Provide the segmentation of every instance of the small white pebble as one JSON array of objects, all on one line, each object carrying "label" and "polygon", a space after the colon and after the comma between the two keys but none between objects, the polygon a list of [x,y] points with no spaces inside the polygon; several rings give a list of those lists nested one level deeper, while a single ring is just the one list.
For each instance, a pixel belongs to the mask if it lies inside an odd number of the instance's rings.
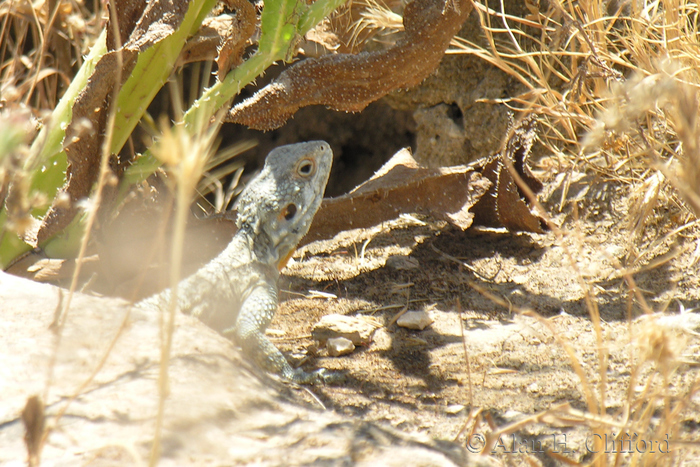
[{"label": "small white pebble", "polygon": [[331,338],[342,337],[346,338],[352,341],[354,345],[368,345],[372,341],[372,337],[375,331],[380,325],[373,320],[365,317],[357,317],[334,314],[323,316],[314,326],[312,330],[312,337],[322,343]]},{"label": "small white pebble", "polygon": [[355,346],[352,341],[346,338],[342,337],[335,337],[327,340],[326,347],[330,356],[336,357],[354,352]]},{"label": "small white pebble", "polygon": [[447,406],[444,410],[446,414],[452,415],[456,415],[457,414],[465,409],[465,406],[460,404],[454,404]]},{"label": "small white pebble", "polygon": [[394,255],[387,258],[385,265],[389,268],[397,270],[403,270],[418,269],[420,266],[419,262],[414,258],[408,256],[402,255]]},{"label": "small white pebble", "polygon": [[397,325],[405,328],[417,330],[422,330],[434,322],[428,313],[424,311],[408,311],[400,317],[397,321]]}]

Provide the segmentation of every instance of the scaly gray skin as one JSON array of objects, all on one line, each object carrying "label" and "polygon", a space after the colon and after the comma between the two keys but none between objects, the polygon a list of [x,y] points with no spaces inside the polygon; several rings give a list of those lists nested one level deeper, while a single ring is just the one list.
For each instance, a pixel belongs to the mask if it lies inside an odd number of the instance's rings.
[{"label": "scaly gray skin", "polygon": [[[327,380],[331,375],[323,369],[311,373],[292,368],[283,355],[264,334],[277,309],[279,272],[309,229],[314,216],[320,206],[332,163],[333,154],[328,143],[320,141],[282,146],[271,151],[266,160],[263,171],[249,183],[238,199],[237,233],[223,252],[194,274],[179,283],[177,301],[179,311],[196,316],[208,325],[228,336],[233,335],[245,353],[266,370],[298,383],[312,383]],[[168,289],[137,303],[140,308],[164,310],[169,306],[172,292]]]}]

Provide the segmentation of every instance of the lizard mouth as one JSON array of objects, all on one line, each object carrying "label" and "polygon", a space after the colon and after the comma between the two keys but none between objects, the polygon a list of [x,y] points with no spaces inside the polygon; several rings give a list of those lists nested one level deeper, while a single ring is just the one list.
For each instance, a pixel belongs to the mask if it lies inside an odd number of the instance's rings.
[{"label": "lizard mouth", "polygon": [[273,247],[279,260],[278,265],[281,270],[284,266],[295,250],[298,243],[305,236],[309,229],[313,218],[317,211],[321,203],[321,197],[320,193],[314,193],[314,199],[317,201],[305,206],[298,203],[290,203],[278,214],[279,225],[287,225],[282,231],[274,232],[270,232],[270,236],[273,241]]}]

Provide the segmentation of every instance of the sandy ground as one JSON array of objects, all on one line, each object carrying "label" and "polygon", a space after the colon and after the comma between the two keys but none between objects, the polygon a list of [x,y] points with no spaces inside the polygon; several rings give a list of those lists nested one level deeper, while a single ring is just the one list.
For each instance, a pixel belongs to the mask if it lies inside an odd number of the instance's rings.
[{"label": "sandy ground", "polygon": [[[462,232],[443,224],[408,216],[369,229],[343,232],[331,240],[312,243],[299,250],[282,274],[282,305],[268,333],[291,360],[311,368],[324,366],[345,376],[341,383],[303,388],[287,385],[251,368],[234,345],[190,317],[179,316],[164,429],[164,465],[250,464],[269,465],[406,465],[474,465],[478,462],[544,465],[558,465],[564,460],[587,463],[606,452],[610,463],[657,465],[699,465],[698,345],[700,290],[696,270],[699,230],[693,226],[670,238],[662,214],[651,218],[641,238],[633,239],[627,219],[628,196],[622,187],[589,185],[597,195],[580,202],[577,211],[567,207],[553,218],[563,233],[521,234],[475,228]],[[148,459],[155,421],[161,316],[140,312],[130,315],[121,337],[97,377],[83,386],[123,322],[129,304],[123,300],[77,294],[59,348],[51,326],[58,304],[67,298],[57,288],[5,275],[0,277],[3,320],[0,437],[0,463],[22,466],[25,452],[20,414],[29,395],[42,394],[46,401],[50,427],[71,396],[78,393],[44,447],[44,465],[128,465]],[[379,325],[371,344],[334,359],[311,336],[312,327],[322,316],[333,313],[364,318]],[[404,310],[426,310],[434,322],[421,332],[399,328],[391,319]],[[548,211],[557,213],[556,181],[550,181],[542,198]],[[45,392],[49,369],[55,359],[51,391]],[[590,311],[600,312],[599,329]],[[636,285],[636,293],[629,292],[630,277]],[[468,457],[485,449],[486,457]]]},{"label": "sandy ground", "polygon": [[[405,430],[474,445],[495,426],[504,426],[567,403],[572,410],[591,412],[587,394],[601,400],[600,348],[582,284],[599,310],[601,337],[608,361],[604,385],[605,421],[593,435],[595,423],[570,420],[530,421],[499,439],[494,448],[495,458],[521,465],[526,459],[548,465],[557,464],[544,451],[557,449],[558,443],[566,443],[566,458],[580,462],[592,461],[594,451],[615,451],[614,445],[592,447],[592,442],[602,434],[618,440],[617,451],[627,435],[635,439],[651,439],[663,428],[664,404],[652,396],[646,385],[664,387],[658,369],[670,369],[668,389],[658,389],[669,397],[667,408],[679,408],[678,398],[688,403],[674,418],[669,439],[696,442],[695,449],[679,444],[668,453],[647,454],[636,459],[625,453],[617,460],[698,466],[698,398],[692,396],[698,376],[696,313],[679,313],[700,305],[697,271],[697,229],[672,241],[662,241],[663,224],[650,227],[640,244],[657,246],[629,269],[645,304],[631,294],[622,273],[633,244],[626,217],[626,198],[622,187],[597,187],[619,193],[615,201],[588,202],[576,215],[563,213],[554,219],[564,232],[562,239],[552,232],[540,235],[478,230],[462,232],[408,217],[367,231],[346,232],[329,241],[308,245],[285,272],[289,294],[271,328],[285,331],[285,336],[309,336],[312,325],[324,314],[335,313],[371,317],[383,324],[371,345],[339,358],[322,357],[315,364],[346,373],[346,384],[314,390],[323,403],[337,412]],[[403,309],[428,311],[435,323],[423,331],[413,331],[386,324]],[[280,339],[278,345],[292,354],[303,355],[315,342]],[[299,298],[313,291],[329,292],[337,298]],[[489,422],[475,423],[469,409],[478,410]],[[652,312],[666,311],[665,318],[644,315],[645,306]],[[573,366],[580,365],[587,389]],[[673,258],[654,267],[655,260]],[[555,213],[554,202],[546,206]]]}]

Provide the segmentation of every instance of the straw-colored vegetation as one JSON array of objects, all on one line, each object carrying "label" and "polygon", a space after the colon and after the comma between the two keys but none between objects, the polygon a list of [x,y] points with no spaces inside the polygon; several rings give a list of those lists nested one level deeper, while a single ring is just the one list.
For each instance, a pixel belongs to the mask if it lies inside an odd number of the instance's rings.
[{"label": "straw-colored vegetation", "polygon": [[[606,410],[610,337],[602,331],[595,286],[577,268],[577,252],[569,246],[569,274],[575,274],[583,290],[597,340],[597,382],[590,382],[565,336],[556,336],[579,378],[587,407],[585,411],[558,407],[529,421],[562,420],[589,426],[592,433],[636,433],[648,440],[660,433],[676,434],[679,414],[691,407],[700,382],[677,385],[682,366],[692,358],[679,335],[644,298],[632,275],[643,268],[655,267],[671,258],[657,256],[659,245],[689,235],[697,239],[697,217],[700,212],[700,130],[698,121],[700,78],[700,53],[698,49],[700,6],[690,0],[607,2],[601,0],[525,2],[530,13],[523,17],[500,13],[503,3],[481,1],[474,6],[484,33],[478,44],[455,36],[448,54],[474,54],[518,80],[525,92],[500,101],[520,115],[536,112],[541,122],[540,140],[548,152],[539,167],[550,174],[565,174],[564,182],[578,172],[592,173],[598,181],[615,184],[620,195],[628,200],[629,234],[625,258],[616,267],[636,312],[645,316],[635,321],[630,311],[629,330],[635,345],[629,348],[630,371],[625,411]],[[4,203],[0,210],[0,262],[5,265],[25,249],[18,236],[31,229],[51,202],[63,178],[52,180],[50,189],[36,189],[35,174],[45,166],[31,161],[49,145],[60,151],[61,145],[37,130],[54,130],[46,124],[68,112],[60,98],[82,79],[80,72],[104,27],[102,3],[9,1],[0,4],[0,199]],[[356,38],[373,30],[375,39],[386,42],[402,28],[400,7],[392,9],[371,1],[347,34]],[[667,465],[672,456],[631,455],[623,460],[612,454],[594,457],[593,465]],[[185,169],[186,157],[171,161],[177,150],[156,151],[173,171],[184,170],[198,181],[206,161],[196,160],[196,169]],[[264,62],[251,64],[245,78],[248,82],[288,52],[276,44]],[[194,190],[192,178],[177,176],[183,199],[191,200]],[[105,142],[100,186],[110,183],[107,162],[111,146]],[[491,446],[501,434],[515,431],[522,423],[492,429]],[[183,146],[179,127],[163,142]],[[559,238],[575,237],[578,233],[560,230],[550,221]],[[184,122],[208,119],[217,110],[210,108],[207,117],[181,117]],[[100,204],[99,189],[85,206]],[[230,92],[216,99],[220,106],[236,93]],[[568,195],[565,191],[558,209],[566,210]],[[471,429],[482,422],[475,408]],[[540,207],[540,213],[548,219],[555,214]],[[697,274],[697,262],[691,265],[688,274]],[[518,310],[525,314],[537,316],[532,310]],[[65,161],[56,164],[65,171]],[[129,133],[119,136],[124,143]]]}]

